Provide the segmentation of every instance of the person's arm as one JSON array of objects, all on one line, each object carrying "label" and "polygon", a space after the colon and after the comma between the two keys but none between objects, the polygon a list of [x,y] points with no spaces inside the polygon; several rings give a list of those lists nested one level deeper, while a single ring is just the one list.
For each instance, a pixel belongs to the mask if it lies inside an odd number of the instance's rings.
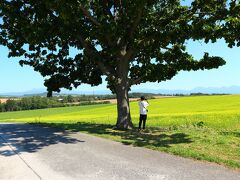
[{"label": "person's arm", "polygon": [[145,104],[146,107],[150,105],[148,101],[146,99],[146,106]]},{"label": "person's arm", "polygon": [[148,103],[149,106],[149,103],[147,99],[144,100]]},{"label": "person's arm", "polygon": [[141,107],[141,101],[138,102],[139,107]]}]

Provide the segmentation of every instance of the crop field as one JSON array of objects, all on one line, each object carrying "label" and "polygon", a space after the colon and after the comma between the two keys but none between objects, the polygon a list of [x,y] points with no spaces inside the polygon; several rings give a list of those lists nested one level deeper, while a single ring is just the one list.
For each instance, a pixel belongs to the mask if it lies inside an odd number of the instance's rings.
[{"label": "crop field", "polygon": [[[225,95],[223,96],[198,96],[155,99],[149,101],[150,105],[146,131],[140,133],[135,129],[127,131],[118,131],[113,128],[116,122],[116,105],[112,104],[70,107],[25,111],[0,113],[0,122],[18,122],[47,123],[45,125],[64,128],[75,131],[79,131],[89,133],[117,141],[121,142],[127,145],[140,146],[156,150],[162,151],[186,157],[213,162],[240,170],[240,95]],[[135,127],[137,128],[139,112],[137,102],[131,102],[131,115]]]}]

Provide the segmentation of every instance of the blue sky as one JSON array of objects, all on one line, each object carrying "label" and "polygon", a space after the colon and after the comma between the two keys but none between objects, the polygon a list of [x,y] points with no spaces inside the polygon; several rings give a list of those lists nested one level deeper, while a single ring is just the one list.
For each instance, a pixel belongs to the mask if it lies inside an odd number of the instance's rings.
[{"label": "blue sky", "polygon": [[[212,44],[211,43],[207,44],[198,41],[194,42],[190,41],[187,44],[187,49],[196,59],[200,59],[203,56],[204,52],[209,52],[210,55],[223,57],[227,61],[226,65],[221,67],[217,69],[202,71],[188,72],[181,72],[171,80],[159,83],[147,83],[132,87],[132,90],[139,90],[144,91],[144,89],[164,89],[177,90],[175,89],[189,90],[193,89],[197,87],[221,87],[236,86],[240,86],[240,47],[238,48],[236,47],[231,49],[225,44],[224,40],[220,40],[216,43]],[[21,67],[18,63],[19,58],[7,58],[8,52],[7,48],[0,46],[0,93],[15,92],[21,92],[28,91],[34,89],[45,89],[44,85],[43,87],[44,80],[38,72],[34,72],[32,68],[27,66]],[[88,85],[82,85],[77,89],[80,91],[106,90],[106,81],[103,84],[97,87],[91,87]],[[191,2],[191,0],[182,1],[182,5],[189,5]]]},{"label": "blue sky", "polygon": [[[210,53],[208,54],[223,57],[227,62],[227,64],[217,69],[203,71],[187,72],[181,72],[171,80],[165,82],[157,83],[147,83],[132,87],[133,90],[155,89],[169,89],[173,90],[178,89],[188,90],[192,89],[196,87],[217,87],[236,86],[240,86],[240,48],[228,48],[224,41],[225,40],[220,40],[214,44],[204,44],[203,42],[195,41],[196,42],[189,41],[187,44],[187,48],[189,52],[193,54],[194,57],[198,59],[202,57],[205,51]],[[8,50],[6,47],[0,46],[0,93],[13,92],[22,92],[34,89],[46,88],[43,86],[44,80],[39,73],[34,71],[31,67],[26,66],[22,67],[18,63],[19,58],[7,58]],[[83,85],[78,88],[79,92],[80,91],[106,90],[106,81],[103,84],[97,87],[91,87],[87,85]]]},{"label": "blue sky", "polygon": [[180,72],[174,77],[171,80],[159,83],[147,83],[135,88],[140,88],[140,87],[144,88],[159,89],[169,89],[173,90],[178,89],[189,90],[193,89],[197,87],[217,87],[240,86],[239,76],[240,78],[240,48],[235,47],[231,49],[227,47],[224,40],[220,40],[213,44],[212,43],[206,44],[204,42],[198,41],[193,42],[192,40],[187,43],[187,50],[195,57],[193,58],[199,59],[203,56],[204,52],[208,52],[212,56],[219,56],[225,59],[227,63],[223,66],[217,69],[198,71],[185,72],[183,71]]}]

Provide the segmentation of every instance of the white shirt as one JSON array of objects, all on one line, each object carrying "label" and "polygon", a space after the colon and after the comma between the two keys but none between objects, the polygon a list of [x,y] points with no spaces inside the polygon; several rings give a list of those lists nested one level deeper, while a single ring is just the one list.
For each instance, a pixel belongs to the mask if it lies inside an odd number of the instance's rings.
[{"label": "white shirt", "polygon": [[149,106],[149,104],[145,101],[141,101],[139,102],[140,114],[145,115],[147,115],[147,106]]}]

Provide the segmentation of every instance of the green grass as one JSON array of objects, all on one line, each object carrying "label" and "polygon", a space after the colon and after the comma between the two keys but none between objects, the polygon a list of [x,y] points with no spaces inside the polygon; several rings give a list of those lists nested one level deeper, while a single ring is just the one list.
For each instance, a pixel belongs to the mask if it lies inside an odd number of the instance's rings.
[{"label": "green grass", "polygon": [[[240,169],[240,95],[229,95],[227,96],[207,96],[183,97],[156,99],[150,101],[149,113],[147,123],[147,131],[140,133],[135,130],[123,131],[114,130],[114,125],[116,121],[116,105],[98,105],[74,107],[69,107],[48,109],[27,111],[0,113],[0,122],[22,122],[45,123],[49,126],[59,127],[76,131],[80,131],[100,136],[106,138],[121,142],[128,145],[140,146],[156,150],[167,152],[185,157],[209,161],[228,166],[233,168]],[[131,112],[134,125],[137,126],[139,113],[137,102],[131,102]]]}]

